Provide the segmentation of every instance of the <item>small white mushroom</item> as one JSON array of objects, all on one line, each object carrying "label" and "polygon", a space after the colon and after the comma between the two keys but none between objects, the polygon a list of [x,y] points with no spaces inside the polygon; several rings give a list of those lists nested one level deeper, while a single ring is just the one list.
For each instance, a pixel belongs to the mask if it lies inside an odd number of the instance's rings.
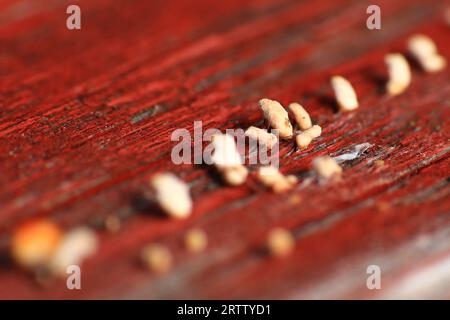
[{"label": "small white mushroom", "polygon": [[291,175],[286,176],[281,173],[278,169],[272,166],[265,166],[259,168],[257,175],[258,179],[266,186],[271,188],[275,193],[279,193],[284,192],[293,188],[298,180],[295,176]]},{"label": "small white mushroom", "polygon": [[59,246],[49,264],[50,271],[54,274],[61,275],[65,274],[67,267],[71,265],[80,265],[83,260],[96,252],[98,245],[97,237],[94,231],[86,227],[80,227],[66,233],[63,238]]},{"label": "small white mushroom", "polygon": [[312,141],[314,139],[320,136],[322,131],[321,127],[317,125],[314,125],[308,129],[299,133],[295,138],[297,146],[302,149],[303,149],[307,148]]},{"label": "small white mushroom", "polygon": [[282,228],[274,228],[269,234],[267,240],[267,244],[266,244],[270,254],[274,256],[281,257],[288,255],[294,249],[295,245],[295,239],[293,235],[287,230]]},{"label": "small white mushroom", "polygon": [[168,272],[172,266],[172,255],[168,248],[162,245],[158,244],[148,244],[142,249],[141,254],[141,259],[143,263],[149,270],[159,274],[162,274]]},{"label": "small white mushroom", "polygon": [[118,232],[121,228],[121,221],[119,217],[115,215],[111,215],[107,217],[104,222],[104,226],[106,230],[112,233],[114,233]]},{"label": "small white mushroom", "polygon": [[341,76],[333,76],[331,79],[331,85],[333,89],[340,111],[344,112],[348,112],[357,109],[359,105],[358,102],[356,93],[350,82]]},{"label": "small white mushroom", "polygon": [[284,139],[288,139],[292,137],[293,133],[293,129],[289,119],[288,113],[284,108],[278,101],[267,99],[262,99],[258,102],[263,112],[265,118],[270,127],[274,129],[278,130],[280,138]]},{"label": "small white mushroom", "polygon": [[245,166],[241,165],[235,165],[237,166],[226,168],[221,171],[223,178],[229,185],[236,186],[243,184],[245,182],[248,175],[248,170]]},{"label": "small white mushroom", "polygon": [[312,125],[312,122],[310,117],[308,113],[300,104],[296,103],[291,103],[288,107],[288,108],[292,113],[298,126],[301,130],[305,130],[309,129]]},{"label": "small white mushroom", "polygon": [[302,132],[309,135],[314,139],[317,138],[321,135],[322,131],[322,129],[319,125],[315,125],[310,128]]},{"label": "small white mushroom", "polygon": [[156,193],[156,199],[161,208],[170,216],[174,218],[185,218],[190,215],[192,208],[192,200],[189,193],[189,189],[188,185],[171,173],[161,173],[153,176],[150,182]]},{"label": "small white mushroom", "polygon": [[387,54],[385,57],[385,62],[388,68],[389,80],[386,86],[386,90],[390,95],[394,96],[400,94],[405,91],[410,84],[411,80],[411,73],[409,65],[405,57],[397,52],[393,54]]},{"label": "small white mushroom", "polygon": [[436,46],[432,39],[425,35],[419,34],[413,36],[409,38],[408,43],[408,50],[426,72],[436,72],[440,71],[444,69],[446,65],[446,61],[444,57],[439,54]]},{"label": "small white mushroom", "polygon": [[408,39],[408,49],[415,57],[420,58],[427,58],[434,55],[438,54],[437,46],[431,38],[425,35],[421,34],[417,34],[412,36]]},{"label": "small white mushroom", "polygon": [[297,146],[301,149],[305,149],[309,146],[313,139],[310,135],[302,133],[298,134],[295,139]]},{"label": "small white mushroom", "polygon": [[248,170],[242,163],[242,159],[237,149],[236,144],[232,136],[225,134],[213,135],[212,142],[214,147],[214,151],[212,155],[212,161],[213,163],[222,175],[223,179],[229,184],[235,186],[244,183],[248,175]]},{"label": "small white mushroom", "polygon": [[284,176],[280,173],[278,169],[272,166],[263,166],[265,167],[260,167],[258,171],[258,177],[261,182],[267,186],[271,186],[281,179],[284,179]]},{"label": "small white mushroom", "polygon": [[257,141],[261,144],[262,144],[266,145],[268,149],[272,149],[272,147],[278,143],[278,139],[276,135],[272,133],[269,133],[267,130],[258,128],[253,126],[251,126],[245,131],[245,135],[252,139]]},{"label": "small white mushroom", "polygon": [[320,178],[325,179],[327,179],[339,176],[342,174],[342,169],[336,161],[332,158],[328,156],[322,156],[315,158],[312,163],[315,171],[316,171]]},{"label": "small white mushroom", "polygon": [[212,156],[212,161],[217,168],[222,169],[233,167],[242,164],[242,160],[241,156],[238,151],[236,144],[233,137],[227,134],[217,134],[212,137],[212,141],[214,149]]},{"label": "small white mushroom", "polygon": [[196,253],[202,252],[207,246],[208,240],[207,234],[201,229],[199,229],[195,228],[188,231],[184,237],[184,241],[186,248],[189,252]]}]

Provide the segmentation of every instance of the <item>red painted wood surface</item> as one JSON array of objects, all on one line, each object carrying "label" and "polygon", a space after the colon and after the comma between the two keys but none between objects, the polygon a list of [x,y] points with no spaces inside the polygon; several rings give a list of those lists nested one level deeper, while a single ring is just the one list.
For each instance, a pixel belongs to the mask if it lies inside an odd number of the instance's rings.
[{"label": "red painted wood surface", "polygon": [[[80,0],[82,31],[67,31],[65,8],[71,1],[1,0],[0,5],[0,201],[0,298],[295,298],[450,297],[450,248],[449,128],[450,106],[449,69],[436,74],[426,74],[414,65],[412,85],[405,94],[391,99],[382,91],[387,76],[382,56],[391,51],[404,52],[407,36],[424,32],[435,40],[442,55],[450,62],[450,27],[444,23],[442,12],[449,2],[413,0],[375,1],[344,0],[340,1],[259,0],[239,1]],[[239,128],[262,123],[257,100],[267,96],[286,104],[295,100],[304,104],[324,132],[306,151],[292,152],[292,144],[284,141],[280,149],[282,171],[297,175],[302,181],[310,177],[311,160],[322,154],[340,155],[355,145],[367,142],[374,145],[361,156],[344,164],[344,178],[337,183],[300,185],[287,194],[271,194],[252,179],[242,187],[226,187],[209,167],[195,165],[176,166],[170,161],[171,133],[175,128],[193,129],[193,121],[202,120],[205,128]],[[11,230],[20,222],[34,216],[50,217],[66,228],[91,224],[113,214],[123,218],[123,228],[115,235],[99,229],[100,251],[83,264],[82,290],[66,290],[64,279],[41,284],[6,259]],[[157,171],[172,171],[191,184],[194,203],[193,217],[181,222],[158,216],[148,201],[148,179]],[[150,241],[167,245],[174,254],[174,268],[167,275],[154,275],[139,265],[139,249]],[[344,74],[354,85],[362,105],[356,113],[337,114],[328,81],[333,74]],[[273,259],[262,252],[267,232],[276,225],[291,229],[297,239],[295,251],[288,258]],[[209,248],[199,256],[186,253],[181,243],[185,230],[194,226],[203,228],[209,235]],[[366,266],[377,263],[382,269],[382,290],[372,292],[366,288]],[[371,31],[365,27],[368,3],[380,4],[382,11],[382,29]],[[383,168],[373,165],[378,158],[385,161]]]}]

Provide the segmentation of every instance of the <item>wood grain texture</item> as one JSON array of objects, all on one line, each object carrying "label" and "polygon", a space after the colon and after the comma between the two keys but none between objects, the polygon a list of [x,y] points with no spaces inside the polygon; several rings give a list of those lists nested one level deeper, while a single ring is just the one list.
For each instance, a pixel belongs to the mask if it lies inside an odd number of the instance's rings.
[{"label": "wood grain texture", "polygon": [[[339,1],[259,0],[239,1],[81,0],[82,31],[67,31],[65,8],[71,1],[1,0],[0,5],[0,201],[0,298],[299,298],[450,297],[450,272],[435,272],[447,264],[450,256],[450,122],[450,70],[427,75],[414,65],[412,86],[403,95],[390,99],[383,91],[387,74],[382,57],[389,52],[404,52],[407,36],[423,32],[434,39],[442,55],[450,62],[450,27],[443,22],[442,11],[450,2],[413,0],[377,1],[343,0]],[[303,183],[311,176],[311,160],[318,156],[343,154],[358,144],[367,142],[373,145],[357,159],[344,163],[344,179],[329,184],[301,183],[292,192],[274,195],[258,185],[252,175],[245,186],[227,188],[209,167],[194,165],[175,166],[170,159],[172,130],[179,128],[193,129],[193,121],[201,120],[205,128],[242,128],[263,123],[256,101],[269,96],[285,104],[299,100],[310,112],[314,121],[323,127],[323,135],[306,150],[292,152],[293,144],[284,141],[280,147],[282,171],[297,175]],[[82,291],[67,291],[64,280],[41,284],[9,262],[6,256],[11,231],[20,221],[37,216],[50,217],[66,228],[91,224],[113,214],[123,218],[123,229],[114,235],[98,228],[100,251],[83,264]],[[148,178],[158,171],[172,171],[191,185],[194,202],[193,218],[177,222],[158,215],[148,199]],[[164,243],[174,252],[174,270],[163,276],[152,275],[138,264],[139,249],[148,242]],[[346,76],[355,86],[361,105],[356,113],[337,114],[328,78],[336,73]],[[270,258],[262,250],[267,232],[276,225],[293,231],[297,241],[293,254],[283,259]],[[209,235],[209,247],[200,255],[187,254],[182,245],[184,231],[193,226],[203,228]],[[382,30],[370,31],[365,27],[367,4],[380,4],[382,11]],[[383,271],[381,291],[366,289],[366,266],[377,263]],[[383,168],[373,165],[378,158],[385,161]]]}]

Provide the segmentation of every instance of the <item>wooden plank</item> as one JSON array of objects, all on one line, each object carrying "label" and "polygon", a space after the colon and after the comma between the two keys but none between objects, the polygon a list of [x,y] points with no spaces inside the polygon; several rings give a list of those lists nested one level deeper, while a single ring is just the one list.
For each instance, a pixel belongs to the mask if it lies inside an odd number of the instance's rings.
[{"label": "wooden plank", "polygon": [[[78,1],[82,11],[82,31],[67,31],[65,23],[67,1],[0,1],[0,116],[0,246],[2,253],[0,268],[0,298],[363,298],[403,295],[406,281],[449,260],[449,142],[450,90],[448,69],[438,74],[425,74],[414,64],[412,85],[404,95],[389,99],[382,90],[387,76],[382,56],[391,51],[404,52],[407,36],[422,32],[436,40],[440,53],[450,60],[450,29],[443,21],[442,12],[448,1],[382,1],[382,30],[369,31],[366,27],[366,1],[273,1],[267,0],[237,1],[170,1]],[[203,121],[203,128],[243,128],[263,122],[256,102],[262,97],[271,97],[285,104],[299,100],[323,129],[323,135],[304,151],[294,151],[291,143],[283,142],[280,148],[282,171],[297,175],[303,183],[287,194],[272,194],[257,184],[253,172],[246,186],[225,187],[213,170],[203,165],[174,165],[170,159],[172,131],[181,127],[193,132],[193,121]],[[99,229],[100,251],[83,265],[83,290],[67,291],[64,280],[41,284],[9,262],[6,256],[11,230],[24,219],[39,216],[52,218],[66,228],[91,224],[113,213],[123,218],[123,229],[115,235]],[[148,199],[148,179],[157,171],[172,171],[191,184],[194,201],[193,217],[181,222],[160,217]],[[308,182],[312,159],[323,154],[341,155],[362,142],[372,146],[356,159],[344,163],[344,180],[322,185]],[[172,271],[164,276],[153,275],[139,265],[139,249],[152,240],[169,246],[176,262]],[[337,113],[328,79],[332,74],[342,74],[354,84],[362,106],[356,113]],[[297,239],[294,253],[285,259],[271,259],[262,250],[267,232],[276,225],[291,229]],[[183,233],[193,225],[203,228],[209,235],[209,248],[199,256],[186,253],[182,246]],[[417,290],[418,297],[448,297],[448,283],[431,279]],[[383,290],[374,292],[366,288],[366,266],[377,263],[383,270]],[[383,168],[373,165],[378,158],[385,161]]]}]

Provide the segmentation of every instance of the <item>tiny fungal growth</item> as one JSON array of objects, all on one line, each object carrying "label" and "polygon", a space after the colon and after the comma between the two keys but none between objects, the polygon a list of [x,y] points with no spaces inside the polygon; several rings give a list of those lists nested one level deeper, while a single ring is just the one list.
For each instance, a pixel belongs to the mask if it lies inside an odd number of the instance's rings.
[{"label": "tiny fungal growth", "polygon": [[374,161],[374,165],[379,168],[384,166],[385,165],[385,161],[381,159],[376,160]]},{"label": "tiny fungal growth", "polygon": [[421,66],[424,71],[432,73],[434,72],[438,72],[444,69],[446,65],[446,61],[444,57],[439,54],[436,46],[432,39],[425,35],[419,34],[413,36],[409,38],[408,43],[408,50]]},{"label": "tiny fungal growth", "polygon": [[114,215],[111,215],[107,217],[104,222],[104,226],[107,231],[111,233],[115,233],[119,231],[121,228],[121,222],[120,218]]},{"label": "tiny fungal growth", "polygon": [[354,110],[358,108],[359,106],[356,93],[353,87],[350,82],[341,76],[333,76],[331,79],[331,85],[335,95],[337,103],[341,112],[349,112]]},{"label": "tiny fungal growth", "polygon": [[267,99],[262,99],[258,102],[263,112],[265,119],[271,128],[278,130],[280,138],[285,139],[290,139],[293,135],[293,129],[292,125],[289,120],[289,117],[287,112],[284,108],[278,101]]},{"label": "tiny fungal growth", "polygon": [[251,126],[245,131],[245,135],[250,138],[262,144],[266,145],[268,149],[272,149],[274,145],[278,144],[278,139],[276,135],[272,133],[269,133],[267,130],[258,128],[253,126]]},{"label": "tiny fungal growth", "polygon": [[172,257],[171,253],[165,246],[157,244],[149,244],[142,249],[141,254],[141,259],[145,266],[150,270],[156,273],[160,274],[165,273],[169,271],[172,265]]},{"label": "tiny fungal growth", "polygon": [[196,228],[188,231],[185,236],[184,240],[186,249],[190,252],[193,253],[199,253],[203,251],[204,251],[207,246],[208,240],[207,235],[203,230]]},{"label": "tiny fungal growth", "polygon": [[291,103],[288,107],[288,108],[292,113],[298,126],[301,130],[306,130],[312,127],[312,122],[310,117],[308,113],[300,104],[296,103]]},{"label": "tiny fungal growth", "polygon": [[66,233],[63,238],[59,246],[49,264],[49,269],[53,274],[64,275],[68,266],[81,264],[84,259],[92,255],[97,251],[98,243],[97,237],[94,231],[86,227],[80,227]]},{"label": "tiny fungal growth", "polygon": [[272,166],[267,166],[263,167],[260,167],[257,174],[258,180],[266,186],[272,189],[274,193],[279,193],[287,191],[293,188],[298,181],[297,177],[290,175],[286,176],[280,173],[278,169]]},{"label": "tiny fungal growth", "polygon": [[192,200],[189,191],[188,185],[171,173],[160,173],[151,178],[150,183],[156,193],[156,199],[161,208],[171,217],[176,218],[185,218],[189,216],[192,210]]},{"label": "tiny fungal growth", "polygon": [[314,159],[312,163],[314,169],[317,173],[320,178],[324,179],[328,179],[340,176],[342,173],[342,169],[336,161],[332,158],[328,156],[322,156]]},{"label": "tiny fungal growth", "polygon": [[397,53],[387,54],[384,59],[386,64],[388,68],[389,80],[386,85],[386,90],[389,95],[393,96],[398,95],[402,93],[407,89],[410,84],[411,80],[411,73],[409,65],[405,57],[401,54]]},{"label": "tiny fungal growth", "polygon": [[214,151],[212,155],[212,161],[227,183],[234,186],[243,184],[248,176],[248,170],[242,163],[242,159],[237,149],[236,144],[232,136],[225,134],[218,135],[214,135],[212,140],[214,148]]},{"label": "tiny fungal growth", "polygon": [[302,149],[306,149],[312,141],[314,139],[320,136],[322,132],[321,126],[315,125],[308,129],[297,134],[295,138],[297,146]]},{"label": "tiny fungal growth", "polygon": [[271,230],[268,236],[267,241],[267,246],[268,250],[271,255],[280,257],[288,255],[294,249],[295,245],[295,240],[292,234],[288,230],[281,228],[276,228]]},{"label": "tiny fungal growth", "polygon": [[11,253],[12,257],[17,264],[27,269],[33,269],[39,267],[48,265],[49,262],[60,244],[62,237],[62,231],[57,225],[50,221],[46,220],[38,220],[28,222],[18,227],[13,233],[11,241]]},{"label": "tiny fungal growth", "polygon": [[237,165],[239,166],[234,166],[226,169],[222,171],[222,175],[224,179],[228,184],[232,186],[236,186],[240,185],[244,183],[248,175],[248,169],[242,165]]}]

